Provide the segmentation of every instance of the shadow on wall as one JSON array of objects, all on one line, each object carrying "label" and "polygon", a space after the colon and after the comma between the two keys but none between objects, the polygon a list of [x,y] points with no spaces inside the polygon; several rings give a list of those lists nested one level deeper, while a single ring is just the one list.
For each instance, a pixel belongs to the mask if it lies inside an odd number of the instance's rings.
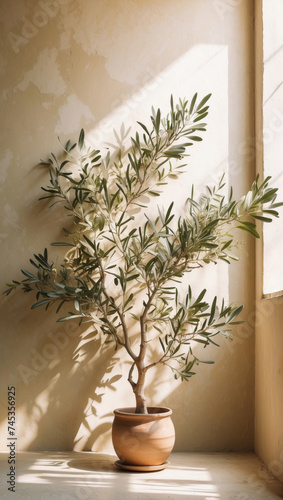
[{"label": "shadow on wall", "polygon": [[[7,193],[3,191],[5,237],[2,241],[8,264],[4,270],[5,280],[17,279],[18,267],[25,267],[29,256],[57,238],[57,222],[55,208],[46,216],[36,203],[41,173],[30,168],[40,156],[48,154],[56,133],[64,140],[74,133],[76,138],[82,125],[93,140],[105,140],[115,124],[107,119],[112,112],[117,113],[116,119],[130,121],[156,99],[158,105],[172,93],[179,95],[194,94],[196,84],[201,92],[215,92],[218,103],[222,98],[217,75],[213,70],[219,51],[228,48],[227,85],[229,89],[227,112],[230,120],[239,120],[233,103],[239,92],[246,92],[240,78],[245,70],[238,57],[239,48],[230,31],[231,25],[236,32],[243,17],[249,27],[251,1],[220,11],[212,1],[161,0],[130,4],[124,0],[116,2],[94,2],[87,0],[83,4],[61,3],[56,14],[30,37],[13,47],[11,33],[24,37],[23,18],[35,25],[37,3],[20,0],[17,12],[11,3],[3,4],[6,59],[4,85],[13,99],[4,101],[3,107],[11,133],[6,135],[6,149],[12,152],[11,163],[17,157],[17,164],[27,172],[25,178],[20,167],[7,178]],[[17,385],[18,409],[22,416],[21,440],[25,449],[72,449],[75,445],[80,449],[102,448],[109,439],[110,412],[103,412],[104,421],[101,425],[99,412],[104,403],[103,394],[115,394],[120,376],[115,370],[119,353],[113,354],[111,347],[100,350],[101,340],[93,341],[93,332],[80,331],[72,324],[62,327],[55,323],[57,316],[37,310],[30,312],[31,297],[17,294],[1,301],[0,312],[2,318],[1,351],[5,373],[2,377],[3,395],[7,385]],[[201,382],[201,392],[195,394],[192,385],[182,393],[167,384],[168,403],[175,401],[178,408],[182,407],[184,394],[190,397],[190,408],[198,408],[193,425],[194,430],[198,419],[209,411],[210,390],[217,391],[217,382],[222,381],[232,357],[231,352],[221,373],[220,367],[215,382],[208,383],[214,371],[207,371]],[[251,361],[250,349],[242,348],[247,375]],[[214,447],[221,428],[215,424],[218,410],[214,405],[215,436],[209,446]],[[252,412],[248,411],[247,438],[251,447]],[[182,425],[185,432],[192,415],[182,415]],[[250,381],[243,397],[246,405],[252,391]],[[241,389],[247,380],[241,382],[235,405],[241,397]],[[36,144],[30,153],[31,136],[36,139]],[[2,405],[2,422],[6,420],[6,408]],[[230,140],[235,132],[229,120]],[[85,429],[85,436],[77,434],[82,425]],[[237,446],[242,447],[239,427]],[[230,388],[227,384],[223,393],[228,397]],[[232,368],[234,378],[238,367],[234,364]],[[240,36],[248,43],[246,32]],[[21,189],[17,178],[24,180]],[[17,120],[19,109],[23,120]],[[205,76],[206,72],[211,75],[211,82]],[[244,44],[241,48],[244,54],[247,49]],[[93,431],[93,417],[97,421]],[[13,202],[18,209],[13,213]],[[19,192],[25,194],[18,200]],[[227,162],[226,155],[220,161]]]},{"label": "shadow on wall", "polygon": [[[19,327],[13,331],[8,338],[1,338],[1,343],[4,347],[2,354],[7,355],[13,350],[13,361],[5,378],[8,384],[16,386],[17,400],[17,413],[23,417],[17,419],[17,432],[23,442],[30,443],[26,448],[30,450],[66,449],[71,451],[76,444],[86,450],[91,450],[97,439],[109,431],[111,424],[100,424],[96,409],[102,402],[105,391],[116,391],[116,383],[122,376],[118,374],[112,375],[113,368],[118,359],[113,350],[101,345],[101,340],[96,332],[80,327],[73,322],[56,324],[55,313],[46,313],[42,311],[26,312],[31,302],[31,297],[22,297],[16,308],[19,323]],[[80,438],[76,438],[81,426],[86,431]],[[97,424],[94,431],[87,422],[94,420]],[[14,309],[12,305],[10,315],[10,321],[14,322]],[[9,300],[5,307],[10,307]],[[23,320],[23,327],[20,326]]]}]

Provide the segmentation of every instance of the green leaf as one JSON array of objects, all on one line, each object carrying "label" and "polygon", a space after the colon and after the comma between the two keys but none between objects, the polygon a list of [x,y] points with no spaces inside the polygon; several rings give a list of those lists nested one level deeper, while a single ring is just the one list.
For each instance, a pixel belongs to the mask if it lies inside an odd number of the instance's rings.
[{"label": "green leaf", "polygon": [[155,122],[155,129],[158,136],[159,133],[160,126],[160,122],[161,114],[160,109],[158,109],[157,112]]},{"label": "green leaf", "polygon": [[210,242],[203,242],[205,243],[201,243],[201,247],[210,248],[210,249],[217,248],[218,246],[218,244],[208,243]]},{"label": "green leaf", "polygon": [[199,142],[203,140],[201,137],[197,136],[190,136],[189,139],[194,141]]},{"label": "green leaf", "polygon": [[230,246],[233,241],[233,239],[228,240],[223,246],[222,245],[221,251],[223,251]]},{"label": "green leaf", "polygon": [[137,122],[144,130],[149,137],[150,135],[150,134],[146,126],[142,123],[138,121]]},{"label": "green leaf", "polygon": [[197,97],[198,94],[196,92],[193,97],[190,105],[189,114],[191,115],[193,111],[196,101]]},{"label": "green leaf", "polygon": [[260,237],[257,231],[251,227],[249,227],[245,225],[240,225],[242,226],[235,226],[240,229],[248,232],[254,236],[254,237],[259,238],[260,238]]},{"label": "green leaf", "polygon": [[199,295],[195,301],[193,305],[195,306],[201,302],[203,298],[206,293],[207,290],[205,289],[203,289],[201,293]]},{"label": "green leaf", "polygon": [[66,246],[75,247],[75,245],[70,243],[64,242],[55,242],[51,243],[51,246]]},{"label": "green leaf", "polygon": [[[201,114],[196,118],[194,119],[194,123],[195,123],[202,120],[204,118],[208,115],[208,112],[205,112]],[[196,129],[198,129],[197,127]]]},{"label": "green leaf", "polygon": [[23,269],[21,269],[21,272],[27,277],[32,279],[36,279],[36,277],[27,271]]},{"label": "green leaf", "polygon": [[210,316],[208,322],[209,326],[211,324],[214,318],[215,314],[217,298],[215,295],[211,308],[211,311]]},{"label": "green leaf", "polygon": [[158,338],[162,348],[163,352],[165,352],[165,350],[166,350],[163,342],[160,337]]},{"label": "green leaf", "polygon": [[63,299],[60,303],[56,310],[56,313],[58,313],[61,308],[66,301],[66,300]]},{"label": "green leaf", "polygon": [[201,100],[201,101],[198,106],[196,110],[197,111],[201,110],[201,109],[204,105],[210,98],[212,94],[211,93],[207,95]]},{"label": "green leaf", "polygon": [[139,277],[141,275],[137,274],[133,274],[135,275],[132,275],[128,277],[127,277],[126,281],[128,282],[133,280]]},{"label": "green leaf", "polygon": [[128,298],[124,304],[124,308],[132,301],[134,296],[133,293],[131,293]]},{"label": "green leaf", "polygon": [[[272,204],[270,208],[277,208],[283,206],[283,202],[278,202],[280,203],[276,203]],[[264,209],[263,211],[265,211]]]},{"label": "green leaf", "polygon": [[96,253],[96,247],[94,243],[95,242],[93,242],[85,235],[83,235],[84,238],[87,242],[94,250]]},{"label": "green leaf", "polygon": [[194,342],[201,343],[201,344],[208,345],[208,340],[203,340],[198,338],[194,338]]},{"label": "green leaf", "polygon": [[75,299],[74,302],[74,306],[76,310],[76,311],[80,313],[81,311],[80,307],[80,303],[78,299]]},{"label": "green leaf", "polygon": [[49,299],[45,299],[45,300],[40,301],[36,303],[31,306],[31,309],[35,309],[35,308],[39,307],[48,303],[50,303],[50,300]]},{"label": "green leaf", "polygon": [[85,136],[84,129],[81,129],[79,139],[78,144],[80,151],[83,148],[84,144],[84,140]]},{"label": "green leaf", "polygon": [[255,215],[253,215],[253,218],[260,220],[260,221],[268,223],[272,222],[272,219],[267,217]]},{"label": "green leaf", "polygon": [[265,213],[272,215],[275,217],[278,217],[279,215],[277,211],[269,209],[263,209],[262,212]]},{"label": "green leaf", "polygon": [[74,319],[81,318],[82,316],[81,314],[77,315],[78,314],[70,314],[70,315],[62,317],[57,320],[57,322],[63,322]]},{"label": "green leaf", "polygon": [[214,364],[214,361],[204,360],[198,360],[200,363],[205,364]]},{"label": "green leaf", "polygon": [[227,320],[226,323],[230,323],[234,318],[240,314],[243,309],[243,305],[240,306],[233,310],[231,314]]}]

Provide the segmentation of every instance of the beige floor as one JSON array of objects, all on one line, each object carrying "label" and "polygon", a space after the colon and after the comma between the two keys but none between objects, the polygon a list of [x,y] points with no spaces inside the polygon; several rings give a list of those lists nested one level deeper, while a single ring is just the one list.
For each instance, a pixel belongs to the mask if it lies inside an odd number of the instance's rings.
[{"label": "beige floor", "polygon": [[114,465],[116,457],[101,453],[55,452],[43,452],[41,453],[18,453],[16,458],[17,470],[15,493],[8,491],[7,476],[8,469],[7,454],[0,454],[0,499],[34,500],[125,500],[129,499],[166,500],[216,500],[265,500],[283,498],[283,486],[265,468],[254,454],[220,453],[173,453],[170,458],[170,465],[164,470],[159,472],[143,473],[120,471]]}]

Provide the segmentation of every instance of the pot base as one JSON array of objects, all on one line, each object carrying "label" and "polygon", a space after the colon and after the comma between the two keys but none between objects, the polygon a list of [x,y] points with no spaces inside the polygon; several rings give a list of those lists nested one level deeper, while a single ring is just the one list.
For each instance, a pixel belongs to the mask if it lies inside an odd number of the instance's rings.
[{"label": "pot base", "polygon": [[118,468],[131,471],[144,472],[150,472],[159,471],[164,469],[171,463],[168,461],[164,462],[163,464],[157,465],[148,466],[146,465],[132,465],[123,463],[121,460],[116,460],[115,464]]}]

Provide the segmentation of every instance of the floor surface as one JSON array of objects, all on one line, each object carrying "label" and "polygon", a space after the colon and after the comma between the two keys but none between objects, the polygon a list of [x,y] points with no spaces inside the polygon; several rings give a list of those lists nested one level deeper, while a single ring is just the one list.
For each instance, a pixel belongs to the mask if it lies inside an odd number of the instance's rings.
[{"label": "floor surface", "polygon": [[52,452],[30,453],[23,452],[16,455],[16,476],[15,493],[8,490],[12,483],[8,484],[10,468],[7,453],[0,454],[0,499],[35,500],[129,500],[176,500],[217,500],[269,500],[283,498],[283,484],[279,483],[264,467],[255,454],[223,453],[173,453],[170,457],[170,465],[163,471],[147,473],[121,471],[115,467],[116,456],[106,454],[87,452]]}]

